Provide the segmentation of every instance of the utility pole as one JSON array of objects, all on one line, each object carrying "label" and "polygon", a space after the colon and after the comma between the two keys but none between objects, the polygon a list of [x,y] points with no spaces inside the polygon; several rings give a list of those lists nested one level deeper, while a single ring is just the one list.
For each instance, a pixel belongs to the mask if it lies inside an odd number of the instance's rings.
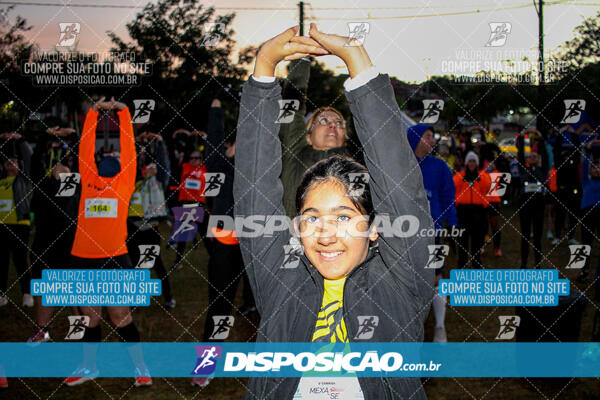
[{"label": "utility pole", "polygon": [[304,35],[304,3],[305,2],[301,1],[298,3],[299,11],[299,35],[302,36]]},{"label": "utility pole", "polygon": [[538,72],[538,77],[539,85],[541,86],[545,83],[544,62],[544,39],[543,16],[543,0],[539,0],[538,10],[538,45],[539,49],[538,64],[539,71]]},{"label": "utility pole", "polygon": [[[543,15],[543,7],[544,3],[543,0],[538,0],[538,4],[536,10],[538,17],[538,91],[537,89],[538,98],[537,105],[539,114],[536,119],[536,126],[539,131],[545,133],[544,126],[546,122],[543,110],[544,106],[543,102],[545,95],[545,74],[544,51],[544,38]],[[535,6],[535,0],[534,1]]]}]

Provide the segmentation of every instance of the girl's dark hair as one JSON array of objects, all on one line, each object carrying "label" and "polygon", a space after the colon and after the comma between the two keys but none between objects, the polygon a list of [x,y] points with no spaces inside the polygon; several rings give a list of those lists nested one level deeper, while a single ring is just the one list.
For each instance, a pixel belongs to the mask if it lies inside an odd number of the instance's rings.
[{"label": "girl's dark hair", "polygon": [[[373,222],[374,214],[374,210],[368,183],[368,171],[366,167],[348,157],[338,155],[334,155],[315,164],[305,172],[297,189],[296,196],[296,213],[300,214],[308,193],[314,186],[329,180],[335,180],[342,184],[346,191],[348,197],[357,209],[362,213],[369,216],[369,223]],[[356,176],[366,177],[357,187]]]}]

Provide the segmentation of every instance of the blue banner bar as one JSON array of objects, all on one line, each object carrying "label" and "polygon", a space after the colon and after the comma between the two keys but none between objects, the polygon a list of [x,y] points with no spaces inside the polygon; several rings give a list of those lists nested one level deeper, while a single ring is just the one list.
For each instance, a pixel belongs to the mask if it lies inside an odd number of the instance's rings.
[{"label": "blue banner bar", "polygon": [[4,369],[7,377],[65,377],[81,366],[84,347],[96,354],[95,365],[84,366],[92,370],[98,369],[98,377],[133,377],[135,366],[130,357],[132,349],[141,350],[151,376],[160,377],[186,377],[211,375],[217,377],[246,377],[341,376],[352,374],[359,376],[418,377],[600,377],[600,343],[356,343],[345,344],[299,343],[155,343],[145,342],[133,345],[121,343],[42,343],[34,346],[24,343],[0,343],[0,370]]}]

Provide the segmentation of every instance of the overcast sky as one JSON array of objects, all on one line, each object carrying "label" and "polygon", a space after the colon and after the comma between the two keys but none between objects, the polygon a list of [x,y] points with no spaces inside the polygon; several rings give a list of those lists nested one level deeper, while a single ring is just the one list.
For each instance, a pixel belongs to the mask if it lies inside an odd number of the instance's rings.
[{"label": "overcast sky", "polygon": [[[537,14],[531,0],[483,1],[468,0],[394,1],[372,0],[312,0],[305,5],[306,27],[310,21],[317,22],[321,30],[345,35],[349,33],[348,22],[368,22],[370,27],[364,43],[373,61],[381,70],[406,81],[421,82],[429,76],[455,72],[466,72],[471,69],[504,69],[496,61],[510,58],[518,60],[525,56],[535,61],[538,38]],[[26,36],[40,45],[42,49],[53,49],[59,36],[59,22],[79,22],[81,26],[79,49],[83,51],[106,51],[110,45],[106,32],[112,30],[122,37],[128,37],[125,26],[141,9],[128,9],[19,5],[12,14],[24,16],[33,28]],[[298,1],[259,0],[253,1],[224,0],[220,1],[206,1],[207,5],[214,4],[219,15],[236,10],[237,15],[233,24],[239,46],[256,45],[298,22]],[[547,51],[554,50],[563,42],[573,37],[573,29],[587,17],[595,15],[600,6],[600,2],[566,1],[556,1],[544,6],[545,46]],[[148,0],[40,0],[36,2],[57,3],[145,6]],[[506,23],[510,29],[504,45],[486,46],[490,36],[490,23]],[[345,67],[333,56],[320,58],[330,68],[339,73],[346,73]]]}]

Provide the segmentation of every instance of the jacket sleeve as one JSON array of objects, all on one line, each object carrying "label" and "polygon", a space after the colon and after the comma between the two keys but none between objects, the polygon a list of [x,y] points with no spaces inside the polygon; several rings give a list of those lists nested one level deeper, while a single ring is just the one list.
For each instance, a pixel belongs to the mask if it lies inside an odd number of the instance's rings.
[{"label": "jacket sleeve", "polygon": [[480,183],[479,187],[480,191],[480,195],[482,199],[483,206],[486,208],[490,205],[487,195],[489,193],[491,186],[491,179],[490,175],[486,172],[485,171],[481,171],[480,176]]},{"label": "jacket sleeve", "polygon": [[19,147],[19,151],[23,162],[23,172],[26,176],[28,180],[32,180],[32,157],[33,151],[31,147],[26,140],[23,139],[18,142]]},{"label": "jacket sleeve", "polygon": [[287,79],[284,83],[282,94],[282,98],[286,100],[298,100],[300,105],[299,110],[295,112],[292,122],[287,124],[281,124],[279,135],[282,147],[283,165],[284,171],[288,163],[298,159],[300,151],[307,145],[305,137],[306,131],[304,120],[306,112],[306,105],[305,101],[310,72],[310,62],[301,59],[293,61],[289,64],[289,73]]},{"label": "jacket sleeve", "polygon": [[163,190],[167,191],[169,181],[170,171],[170,167],[167,148],[164,141],[159,141],[156,145],[156,151],[157,173],[157,178],[158,182],[162,185]]},{"label": "jacket sleeve", "polygon": [[541,164],[542,172],[544,177],[547,176],[550,168],[549,165],[550,165],[545,139],[541,138],[538,143],[538,154],[540,155],[541,159]]},{"label": "jacket sleeve", "polygon": [[224,138],[223,111],[221,107],[211,107],[209,111],[207,134],[207,144],[205,152],[205,161],[207,172],[223,172],[224,170],[225,157],[223,144]]},{"label": "jacket sleeve", "polygon": [[98,116],[98,112],[90,109],[87,114],[84,122],[79,145],[79,154],[78,161],[80,174],[83,178],[87,178],[98,175],[97,167],[95,161],[94,155],[95,151],[96,131]]},{"label": "jacket sleeve", "polygon": [[592,158],[592,154],[588,151],[584,151],[583,154],[581,168],[581,178],[582,184],[585,190],[585,185],[590,181],[589,172],[589,165],[591,162]]},{"label": "jacket sleeve", "polygon": [[518,166],[521,177],[524,177],[525,171],[525,165],[526,163],[524,151],[525,142],[523,136],[520,136],[515,139],[515,143],[517,148],[517,156]]},{"label": "jacket sleeve", "polygon": [[[283,187],[279,178],[281,171],[281,144],[278,137],[279,125],[275,123],[279,113],[279,106],[278,102],[281,98],[281,87],[276,83],[263,83],[255,81],[251,77],[243,86],[237,130],[234,190],[235,205],[234,212],[236,218],[258,215],[266,218],[265,224],[269,224],[270,218],[285,217],[282,199]],[[284,245],[288,243],[291,237],[289,230],[276,232],[270,237],[259,235],[255,237],[248,237],[236,226],[243,258],[259,311],[263,310],[270,295],[270,286],[280,284],[278,276],[284,257]]]},{"label": "jacket sleeve", "polygon": [[398,237],[401,235],[380,235],[378,241],[381,255],[397,285],[407,288],[416,301],[417,310],[422,311],[428,308],[433,295],[434,273],[433,269],[425,269],[429,253],[428,246],[434,243],[434,237],[422,237],[417,234],[420,230],[434,228],[420,168],[406,137],[402,132],[402,123],[401,116],[388,75],[381,74],[366,84],[346,93],[359,139],[362,144],[365,162],[369,172],[369,184],[374,208],[377,215],[388,215],[392,222],[397,218],[409,216],[418,221],[418,229],[408,237]]},{"label": "jacket sleeve", "polygon": [[439,163],[444,167],[442,176],[440,177],[441,185],[439,195],[442,214],[445,221],[449,226],[458,226],[457,214],[455,204],[455,194],[456,190],[453,178],[452,173],[446,163]]},{"label": "jacket sleeve", "polygon": [[127,185],[131,185],[132,193],[135,188],[135,182],[137,170],[137,161],[133,128],[131,122],[131,116],[128,108],[127,107],[117,112],[119,118],[120,134],[121,169],[121,175],[123,180]]},{"label": "jacket sleeve", "polygon": [[460,175],[459,173],[455,173],[453,176],[453,181],[455,188],[455,199],[454,197],[455,204],[458,199],[459,195],[460,194],[462,189],[461,186],[461,182]]}]

